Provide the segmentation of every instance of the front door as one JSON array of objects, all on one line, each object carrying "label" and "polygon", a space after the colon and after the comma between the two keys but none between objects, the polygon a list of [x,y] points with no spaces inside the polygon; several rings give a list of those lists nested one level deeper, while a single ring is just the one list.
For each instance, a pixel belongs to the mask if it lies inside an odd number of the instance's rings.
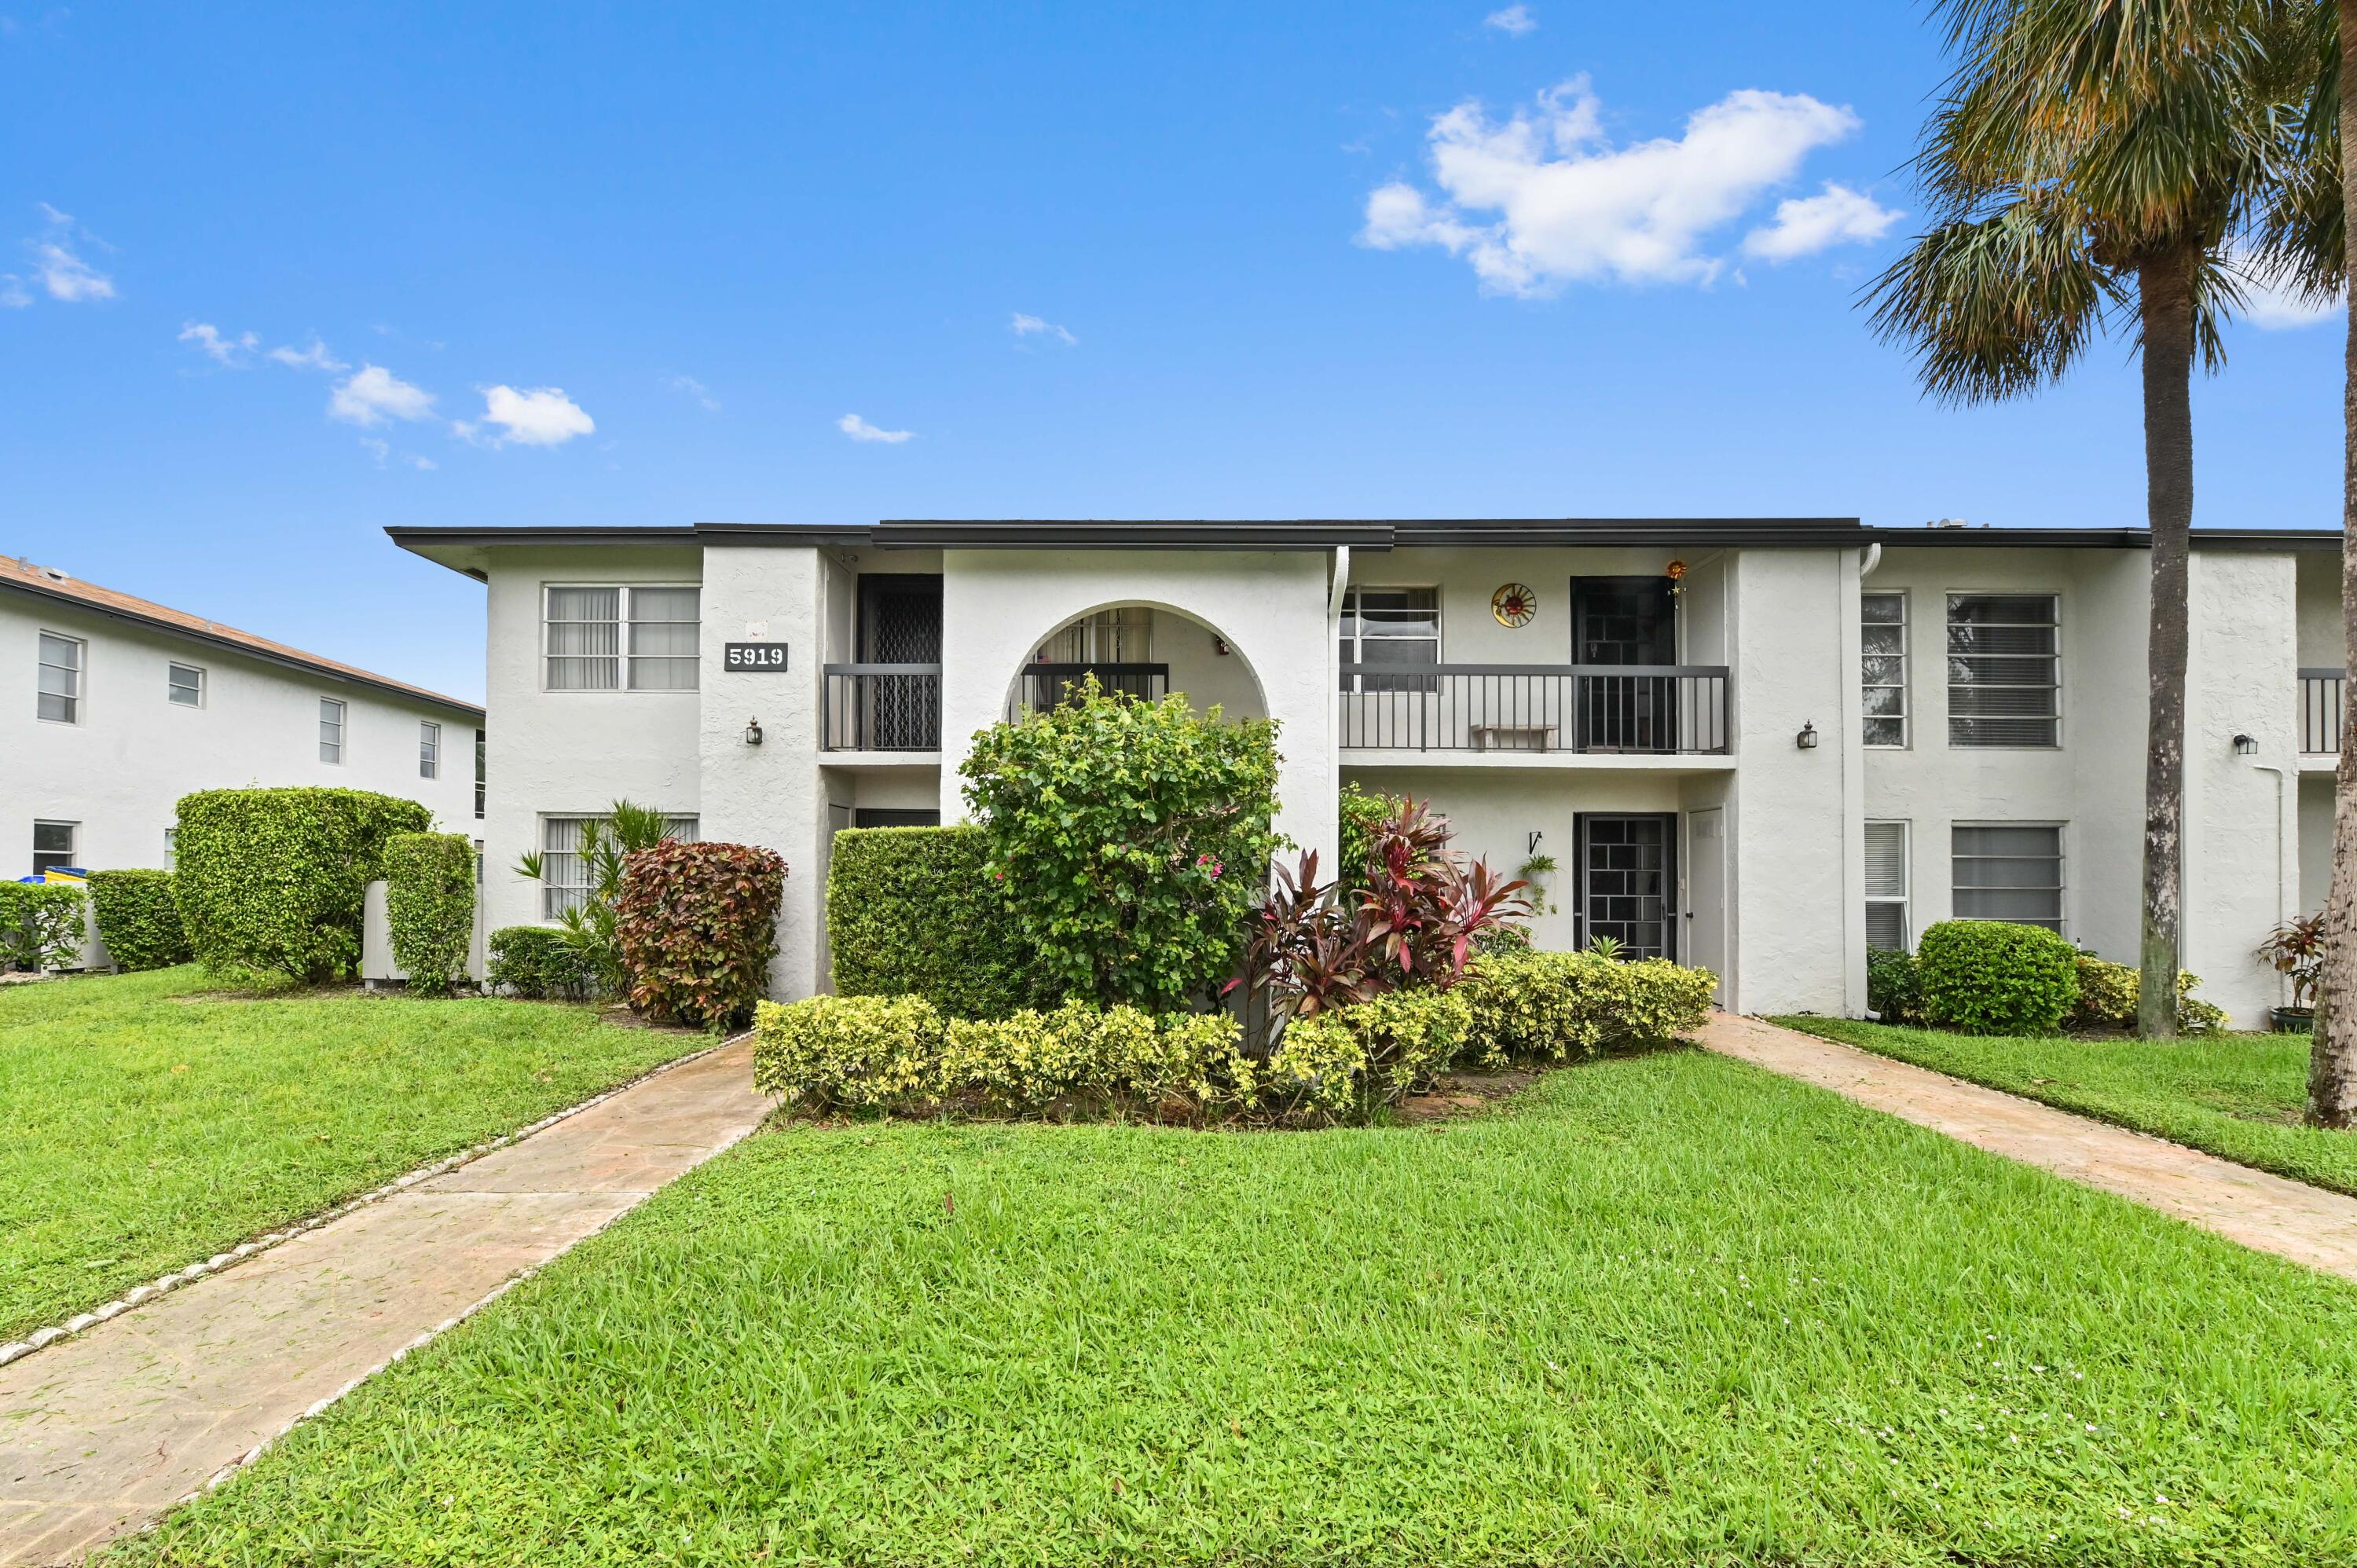
[{"label": "front door", "polygon": [[1708,969],[1720,977],[1715,998],[1722,1007],[1729,1003],[1726,960],[1727,945],[1725,808],[1714,807],[1687,813],[1687,858],[1686,963]]},{"label": "front door", "polygon": [[[859,577],[857,643],[861,663],[939,665],[942,656],[942,578],[930,575],[874,574]],[[855,725],[861,733],[856,745],[861,749],[931,749],[938,746],[940,679],[937,673],[878,675],[860,682],[865,699]]]},{"label": "front door", "polygon": [[[1598,576],[1571,578],[1572,663],[1582,667],[1671,666],[1676,663],[1674,599],[1668,578],[1654,576]],[[1612,673],[1608,671],[1585,674],[1577,681],[1578,745],[1583,751],[1660,751],[1676,749],[1676,678],[1647,672]]]},{"label": "front door", "polygon": [[1675,817],[1674,813],[1614,814],[1585,813],[1577,818],[1578,876],[1577,888],[1583,941],[1604,936],[1613,940],[1624,958],[1675,958]]}]

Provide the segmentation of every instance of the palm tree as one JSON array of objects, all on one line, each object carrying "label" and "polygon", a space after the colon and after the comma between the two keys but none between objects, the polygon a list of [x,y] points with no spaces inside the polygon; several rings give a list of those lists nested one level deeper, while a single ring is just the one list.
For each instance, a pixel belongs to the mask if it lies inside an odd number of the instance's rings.
[{"label": "palm tree", "polygon": [[2024,396],[2064,377],[2100,333],[2127,334],[2141,360],[2151,575],[2139,1033],[2164,1037],[2176,1034],[2189,553],[2192,501],[2191,370],[2221,365],[2220,319],[2240,298],[2228,248],[2245,235],[2282,142],[2277,122],[2251,85],[2265,54],[2255,31],[2227,28],[2186,48],[2184,9],[2232,9],[2226,0],[1939,0],[1956,70],[1928,124],[1916,163],[1935,221],[1867,291],[1878,334],[1913,350],[1926,392],[1947,403],[1968,404]]}]

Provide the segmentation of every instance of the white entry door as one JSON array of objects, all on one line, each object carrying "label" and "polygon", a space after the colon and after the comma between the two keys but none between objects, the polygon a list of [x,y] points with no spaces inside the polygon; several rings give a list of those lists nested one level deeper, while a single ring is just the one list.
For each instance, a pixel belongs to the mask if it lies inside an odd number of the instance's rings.
[{"label": "white entry door", "polygon": [[1686,943],[1684,961],[1711,970],[1720,977],[1716,999],[1722,1007],[1730,1002],[1726,964],[1727,948],[1725,904],[1726,871],[1726,846],[1723,807],[1688,812],[1687,907],[1684,915]]}]

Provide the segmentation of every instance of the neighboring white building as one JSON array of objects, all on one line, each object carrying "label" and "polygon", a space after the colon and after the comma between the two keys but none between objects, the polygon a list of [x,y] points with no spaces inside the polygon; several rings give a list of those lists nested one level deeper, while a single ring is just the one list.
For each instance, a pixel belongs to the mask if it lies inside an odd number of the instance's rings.
[{"label": "neighboring white building", "polygon": [[199,789],[299,785],[349,787],[415,800],[432,810],[441,831],[476,834],[482,806],[477,774],[482,709],[22,561],[0,556],[0,875],[11,879],[56,865],[97,869],[170,865],[178,799]]},{"label": "neighboring white building", "polygon": [[[1832,519],[1189,522],[887,521],[875,524],[390,530],[397,543],[487,583],[493,802],[483,830],[491,867],[551,851],[547,886],[491,872],[489,925],[539,921],[566,902],[577,824],[619,796],[670,811],[687,832],[775,848],[791,865],[775,989],[791,996],[824,988],[823,882],[833,832],[849,825],[956,820],[968,737],[1090,667],[1113,683],[1281,721],[1280,829],[1332,864],[1338,787],[1349,780],[1432,799],[1464,844],[1507,872],[1546,855],[1542,943],[1572,947],[1597,934],[1718,970],[1727,1004],[1749,1012],[1863,1010],[1865,952],[1956,914],[2035,920],[2115,961],[2136,959],[2148,567],[2143,530],[1871,529]],[[2253,1026],[2281,992],[2251,950],[2273,923],[2321,899],[2339,714],[2338,532],[2210,530],[2196,532],[2188,710],[2185,957],[2213,999]]]}]

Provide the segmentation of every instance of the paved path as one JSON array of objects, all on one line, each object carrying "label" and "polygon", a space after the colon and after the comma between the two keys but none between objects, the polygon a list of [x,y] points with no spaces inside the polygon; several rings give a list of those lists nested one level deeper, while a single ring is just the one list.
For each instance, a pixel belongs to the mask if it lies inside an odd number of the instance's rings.
[{"label": "paved path", "polygon": [[1716,1014],[1700,1036],[1704,1046],[2014,1159],[2139,1202],[2248,1246],[2357,1281],[2357,1200],[1897,1060],[1752,1019]]},{"label": "paved path", "polygon": [[71,1561],[110,1534],[151,1519],[424,1337],[482,1304],[511,1281],[609,1223],[664,1184],[755,1130],[770,1103],[750,1089],[750,1041],[742,1041],[653,1077],[582,1113],[0,1369],[0,1566]]}]

